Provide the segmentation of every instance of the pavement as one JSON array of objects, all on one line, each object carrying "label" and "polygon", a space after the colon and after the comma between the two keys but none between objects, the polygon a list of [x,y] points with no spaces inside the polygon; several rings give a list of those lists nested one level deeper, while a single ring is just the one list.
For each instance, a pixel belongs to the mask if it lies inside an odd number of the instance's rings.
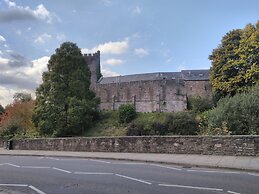
[{"label": "pavement", "polygon": [[55,151],[17,150],[12,150],[0,149],[0,155],[29,156],[59,157],[89,158],[94,159],[103,159],[122,160],[155,163],[159,163],[179,165],[187,168],[190,167],[220,168],[249,171],[259,172],[259,156],[255,157],[241,156],[230,156],[208,155],[204,155],[182,154],[168,154],[146,153],[131,153],[97,152],[81,152],[59,151]]}]

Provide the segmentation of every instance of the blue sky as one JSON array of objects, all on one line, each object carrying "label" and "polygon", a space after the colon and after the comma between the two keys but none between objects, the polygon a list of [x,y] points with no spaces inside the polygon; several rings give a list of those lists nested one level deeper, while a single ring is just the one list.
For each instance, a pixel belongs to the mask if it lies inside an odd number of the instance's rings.
[{"label": "blue sky", "polygon": [[249,23],[255,23],[259,18],[259,0],[253,0],[124,0],[21,0],[0,0],[0,104],[6,105],[12,101],[12,96],[16,91],[34,92],[35,88],[41,83],[41,73],[46,70],[46,65],[49,58],[63,41],[71,41],[77,43],[84,53],[89,52],[94,52],[98,49],[101,50],[101,61],[103,76],[123,75],[150,72],[178,71],[184,69],[206,69],[210,68],[209,54],[216,48],[224,34],[233,29],[242,28]]}]

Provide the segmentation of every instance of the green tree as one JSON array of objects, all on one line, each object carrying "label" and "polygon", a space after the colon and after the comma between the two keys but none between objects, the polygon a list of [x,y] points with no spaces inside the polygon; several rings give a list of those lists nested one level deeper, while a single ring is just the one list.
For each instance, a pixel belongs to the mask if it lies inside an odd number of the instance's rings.
[{"label": "green tree", "polygon": [[4,107],[0,104],[0,115],[4,113],[5,111]]},{"label": "green tree", "polygon": [[97,108],[99,101],[95,96],[95,93],[89,89],[90,83],[90,71],[81,53],[81,51],[76,44],[69,42],[64,42],[51,57],[48,64],[48,71],[43,73],[43,83],[37,88],[36,95],[36,100],[35,113],[33,119],[34,123],[41,133],[42,135],[59,136],[69,136],[78,135],[91,126],[96,118],[98,113]]},{"label": "green tree", "polygon": [[237,93],[245,91],[250,87],[255,84],[259,82],[259,22],[255,25],[249,24],[243,29],[232,30],[223,37],[220,45],[215,49],[213,51],[209,58],[212,62],[211,72],[210,77],[216,99],[229,95],[233,96]]},{"label": "green tree", "polygon": [[14,94],[13,98],[15,102],[27,102],[32,100],[31,94],[28,93],[18,92]]},{"label": "green tree", "polygon": [[122,123],[128,123],[132,121],[136,116],[136,112],[135,108],[133,104],[124,104],[120,106],[119,109],[119,122]]},{"label": "green tree", "polygon": [[250,88],[248,92],[244,92],[240,94],[236,94],[235,96],[231,97],[227,97],[223,98],[218,102],[217,107],[207,112],[207,126],[208,124],[207,134],[223,134],[227,132],[233,135],[244,135],[259,134],[259,84]]}]

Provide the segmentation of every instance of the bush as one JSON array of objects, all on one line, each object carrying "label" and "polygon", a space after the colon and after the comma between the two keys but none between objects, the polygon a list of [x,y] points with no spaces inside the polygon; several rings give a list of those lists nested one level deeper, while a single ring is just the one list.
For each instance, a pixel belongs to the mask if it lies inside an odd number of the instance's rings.
[{"label": "bush", "polygon": [[182,112],[178,112],[168,116],[166,123],[168,128],[168,132],[171,134],[178,135],[195,135],[197,134],[199,129],[198,127],[198,123],[195,118],[195,114],[191,113],[193,112],[184,111]]},{"label": "bush", "polygon": [[190,97],[188,100],[188,108],[189,110],[193,110],[194,112],[199,113],[206,111],[212,108],[213,107],[213,103],[211,99],[203,98],[199,96],[194,96],[196,97]]},{"label": "bush", "polygon": [[135,107],[131,104],[124,104],[120,106],[119,109],[119,122],[122,123],[128,123],[132,121],[136,116],[136,112]]},{"label": "bush", "polygon": [[226,97],[222,99],[218,102],[217,107],[208,112],[208,130],[212,131],[217,128],[229,131],[233,135],[242,135],[255,134],[259,134],[259,85],[257,85],[246,93],[238,94],[232,97]]}]

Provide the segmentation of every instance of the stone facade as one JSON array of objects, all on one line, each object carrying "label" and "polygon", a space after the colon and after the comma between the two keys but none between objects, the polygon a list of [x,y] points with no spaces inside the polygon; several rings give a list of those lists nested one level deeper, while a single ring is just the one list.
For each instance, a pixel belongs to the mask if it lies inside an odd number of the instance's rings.
[{"label": "stone facade", "polygon": [[110,137],[88,138],[56,138],[34,139],[27,139],[13,140],[13,149],[22,150],[34,150],[67,151],[103,152],[120,152],[143,153],[161,153],[184,154],[193,154],[216,155],[259,156],[259,136],[141,136],[139,137]]},{"label": "stone facade", "polygon": [[86,61],[87,61],[91,74],[91,89],[94,90],[101,101],[100,105],[100,109],[105,110],[117,110],[121,104],[133,103],[138,113],[139,112],[173,112],[185,110],[187,106],[188,97],[195,96],[200,96],[204,98],[211,98],[212,93],[211,90],[211,86],[209,82],[209,70],[184,70],[180,72],[164,72],[140,74],[111,77],[101,77],[100,66],[100,52],[98,51],[97,53],[84,55]]}]

